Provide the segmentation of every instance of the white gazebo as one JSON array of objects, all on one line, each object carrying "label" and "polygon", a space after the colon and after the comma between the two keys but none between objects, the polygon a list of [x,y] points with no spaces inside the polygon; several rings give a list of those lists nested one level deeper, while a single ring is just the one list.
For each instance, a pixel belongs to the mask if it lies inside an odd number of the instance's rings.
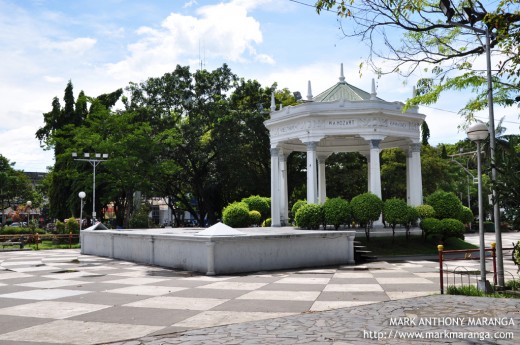
[{"label": "white gazebo", "polygon": [[339,82],[317,96],[313,97],[310,80],[308,84],[308,94],[301,104],[277,109],[272,94],[270,119],[264,122],[270,133],[271,157],[271,206],[272,226],[286,225],[288,218],[288,195],[286,161],[289,154],[294,151],[307,152],[307,203],[323,203],[326,199],[326,187],[325,162],[328,156],[335,152],[359,152],[367,157],[368,167],[368,190],[381,198],[380,150],[398,147],[407,152],[407,201],[409,205],[422,205],[422,185],[420,151],[420,127],[425,118],[425,114],[420,114],[417,107],[411,107],[404,111],[404,102],[387,102],[377,97],[374,80],[372,80],[372,89],[369,93],[347,83],[343,74],[342,64]]}]

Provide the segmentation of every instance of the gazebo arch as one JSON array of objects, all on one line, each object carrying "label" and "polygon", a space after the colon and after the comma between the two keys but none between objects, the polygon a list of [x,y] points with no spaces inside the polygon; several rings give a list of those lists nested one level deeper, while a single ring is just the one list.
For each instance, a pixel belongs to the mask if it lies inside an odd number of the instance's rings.
[{"label": "gazebo arch", "polygon": [[286,159],[292,151],[307,152],[307,203],[323,203],[326,198],[325,160],[333,152],[359,152],[367,157],[368,165],[368,190],[381,198],[380,150],[387,148],[401,147],[407,154],[407,201],[409,205],[422,205],[422,184],[420,154],[420,127],[425,118],[425,114],[420,114],[417,107],[410,107],[403,113],[404,102],[389,102],[377,97],[374,80],[372,80],[372,89],[369,93],[347,83],[343,74],[343,63],[341,69],[339,82],[313,98],[310,80],[306,99],[301,104],[277,109],[272,93],[270,119],[264,122],[270,133],[271,157],[271,210],[272,226],[279,226],[287,224],[288,216],[288,197]]}]

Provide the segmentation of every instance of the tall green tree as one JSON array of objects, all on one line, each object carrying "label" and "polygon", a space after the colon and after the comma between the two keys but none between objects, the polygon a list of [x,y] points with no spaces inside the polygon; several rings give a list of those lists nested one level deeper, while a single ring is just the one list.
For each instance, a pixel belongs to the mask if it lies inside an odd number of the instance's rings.
[{"label": "tall green tree", "polygon": [[[442,13],[438,1],[378,0],[319,0],[314,3],[318,12],[325,10],[331,10],[336,12],[342,23],[341,27],[345,36],[359,38],[369,46],[369,55],[366,59],[367,64],[379,74],[398,73],[407,77],[420,70],[428,75],[417,82],[417,96],[409,100],[408,104],[431,104],[437,102],[441,93],[448,90],[472,90],[474,98],[470,99],[460,113],[471,119],[474,112],[487,107],[487,80],[486,71],[475,67],[475,58],[485,53],[485,38],[480,34],[480,38],[471,26],[482,29],[486,26],[491,33],[491,45],[493,52],[500,59],[494,59],[493,74],[494,101],[499,104],[510,105],[517,101],[520,57],[518,50],[518,42],[520,38],[520,3],[515,0],[504,0],[493,2],[467,1],[449,1],[453,8],[452,22],[465,23],[466,27],[455,26],[447,22],[447,17]],[[474,17],[467,18],[465,8],[474,10]]]},{"label": "tall green tree", "polygon": [[[28,200],[35,201],[35,205],[37,204],[36,199],[39,199],[34,195],[35,191],[32,190],[30,181],[23,171],[15,170],[13,167],[15,163],[10,162],[8,159],[0,154],[0,209],[1,211],[9,207],[15,208],[16,205],[23,204]],[[1,224],[5,224],[5,214],[2,212]]]}]

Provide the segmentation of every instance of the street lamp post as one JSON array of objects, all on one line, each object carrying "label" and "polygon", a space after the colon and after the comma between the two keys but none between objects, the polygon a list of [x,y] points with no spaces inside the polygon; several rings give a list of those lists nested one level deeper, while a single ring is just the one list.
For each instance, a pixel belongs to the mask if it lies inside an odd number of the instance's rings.
[{"label": "street lamp post", "polygon": [[86,197],[86,193],[82,191],[78,193],[81,203],[80,204],[80,220],[79,227],[80,243],[81,253],[83,253],[84,247],[83,242],[82,225],[83,221],[82,217],[84,198]]},{"label": "street lamp post", "polygon": [[76,158],[78,157],[76,152],[72,152],[72,157],[77,161],[86,161],[88,162],[92,165],[93,169],[93,203],[92,218],[93,222],[94,222],[96,218],[95,203],[95,189],[96,183],[95,185],[96,173],[96,167],[102,162],[106,161],[108,158],[108,154],[104,153],[102,154],[98,153],[94,153],[92,157],[91,158],[90,153],[84,153],[84,158]]},{"label": "street lamp post", "polygon": [[488,289],[489,284],[486,279],[485,249],[484,230],[484,220],[482,188],[481,154],[481,142],[485,140],[489,135],[487,126],[483,123],[478,123],[468,128],[467,135],[470,140],[476,143],[477,147],[477,167],[478,189],[479,234],[480,254],[480,265],[481,279],[478,283],[478,288],[484,292],[488,292],[489,288]]},{"label": "street lamp post", "polygon": [[27,221],[27,227],[30,227],[30,211],[32,206],[32,202],[31,201],[27,201],[26,204]]},{"label": "street lamp post", "polygon": [[497,173],[495,163],[495,128],[492,81],[491,66],[491,34],[487,25],[484,25],[484,29],[474,27],[473,24],[483,19],[486,13],[475,12],[472,8],[464,7],[464,11],[466,15],[467,19],[463,18],[461,22],[452,22],[452,19],[456,12],[452,7],[451,0],[441,0],[439,4],[440,9],[447,18],[447,24],[453,26],[465,28],[479,34],[485,35],[486,41],[485,45],[487,72],[487,94],[488,98],[489,120],[490,154],[491,171],[492,193],[495,235],[496,248],[497,280],[498,287],[501,288],[505,287],[504,276],[502,244],[502,238],[500,226],[500,211],[498,201],[498,197],[495,185]]},{"label": "street lamp post", "polygon": [[79,228],[81,234],[82,226],[82,216],[83,208],[84,198],[86,197],[86,193],[82,191],[78,193],[78,195],[81,201],[80,208],[80,226]]}]

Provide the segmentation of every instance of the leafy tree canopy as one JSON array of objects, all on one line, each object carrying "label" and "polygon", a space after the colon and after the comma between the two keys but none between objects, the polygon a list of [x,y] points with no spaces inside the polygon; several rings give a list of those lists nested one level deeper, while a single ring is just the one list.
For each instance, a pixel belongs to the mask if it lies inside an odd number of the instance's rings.
[{"label": "leafy tree canopy", "polygon": [[[461,112],[468,119],[472,118],[474,112],[487,107],[487,83],[486,70],[476,69],[475,62],[477,57],[485,54],[485,37],[477,33],[474,28],[481,30],[487,27],[491,33],[491,45],[494,64],[493,86],[495,103],[506,105],[511,105],[518,100],[520,69],[519,41],[520,37],[520,2],[513,0],[503,0],[495,2],[486,2],[463,0],[450,1],[454,10],[451,22],[465,23],[465,27],[457,26],[447,22],[447,18],[440,9],[438,1],[380,0],[319,0],[314,3],[318,14],[323,10],[335,11],[343,23],[341,27],[345,37],[356,37],[369,45],[370,53],[366,62],[378,74],[398,73],[406,77],[420,71],[427,75],[417,82],[417,96],[408,101],[408,105],[436,103],[442,91],[471,89],[475,97],[469,101]],[[469,22],[464,16],[464,7],[474,9],[476,23]]]}]

